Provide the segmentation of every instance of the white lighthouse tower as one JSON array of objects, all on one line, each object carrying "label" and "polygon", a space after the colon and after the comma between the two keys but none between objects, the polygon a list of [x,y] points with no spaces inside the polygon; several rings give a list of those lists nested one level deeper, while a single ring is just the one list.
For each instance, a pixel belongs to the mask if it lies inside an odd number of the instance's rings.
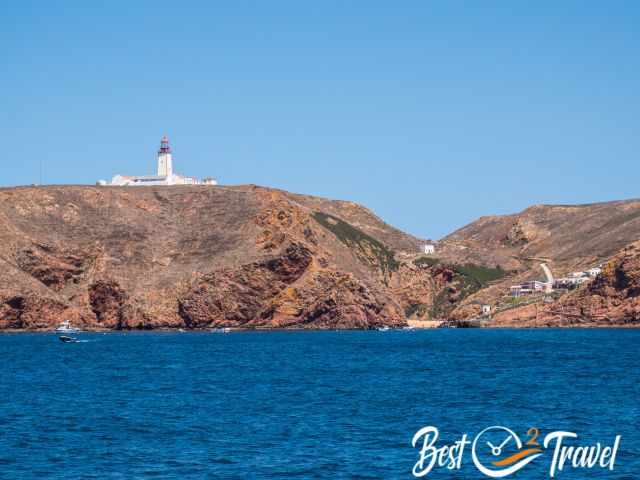
[{"label": "white lighthouse tower", "polygon": [[163,136],[161,140],[161,145],[157,155],[158,163],[158,170],[157,175],[163,177],[167,177],[167,180],[171,181],[171,177],[173,176],[172,165],[172,155],[167,136]]},{"label": "white lighthouse tower", "polygon": [[162,136],[160,147],[157,153],[157,175],[134,176],[117,174],[113,177],[111,182],[100,180],[96,183],[100,185],[127,186],[148,186],[171,185],[217,185],[217,181],[211,177],[207,177],[201,181],[197,178],[174,173],[172,165],[172,155],[167,136]]}]

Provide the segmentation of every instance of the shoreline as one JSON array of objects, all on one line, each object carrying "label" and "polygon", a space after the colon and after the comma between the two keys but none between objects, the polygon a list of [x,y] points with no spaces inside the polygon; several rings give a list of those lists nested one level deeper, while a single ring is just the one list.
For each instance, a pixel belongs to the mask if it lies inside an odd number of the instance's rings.
[{"label": "shoreline", "polygon": [[[84,330],[72,335],[91,334],[117,334],[170,333],[198,333],[202,334],[239,333],[314,332],[380,332],[376,329],[329,329],[307,328],[230,328],[228,332],[221,332],[210,329],[183,329],[159,328],[157,329],[138,329],[114,330],[110,329],[90,330]],[[379,333],[439,330],[640,330],[640,325],[586,325],[564,326],[521,326],[506,325],[504,326],[472,327],[442,327],[415,327],[410,329],[398,328],[391,328],[387,331]],[[0,335],[5,334],[52,334],[58,336],[63,334],[53,330],[39,329],[0,329]]]}]

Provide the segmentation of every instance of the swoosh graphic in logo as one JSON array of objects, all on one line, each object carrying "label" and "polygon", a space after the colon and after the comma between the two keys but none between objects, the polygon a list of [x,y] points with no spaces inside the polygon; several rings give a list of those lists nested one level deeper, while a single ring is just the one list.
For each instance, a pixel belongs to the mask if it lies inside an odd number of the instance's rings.
[{"label": "swoosh graphic in logo", "polygon": [[542,451],[538,449],[525,449],[501,461],[509,463],[509,465],[501,467],[498,466],[501,470],[495,470],[485,467],[478,457],[476,448],[479,440],[485,432],[493,430],[500,430],[510,434],[513,438],[518,449],[522,449],[523,445],[516,433],[506,427],[500,426],[492,426],[485,429],[478,434],[473,441],[471,451],[473,462],[477,469],[486,476],[492,478],[504,478],[516,472],[521,469],[526,465],[542,455]]},{"label": "swoosh graphic in logo", "polygon": [[506,458],[499,461],[492,462],[492,464],[499,467],[506,466],[510,465],[516,462],[522,458],[532,454],[541,452],[541,450],[537,448],[529,448],[516,453]]}]

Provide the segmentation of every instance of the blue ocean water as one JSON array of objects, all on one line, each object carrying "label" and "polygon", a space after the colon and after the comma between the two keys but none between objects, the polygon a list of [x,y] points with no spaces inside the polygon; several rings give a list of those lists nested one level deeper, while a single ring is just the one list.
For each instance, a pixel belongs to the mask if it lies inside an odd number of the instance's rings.
[{"label": "blue ocean water", "polygon": [[[640,479],[640,370],[638,366],[640,331],[630,330],[448,330],[371,332],[151,333],[82,334],[85,343],[63,344],[52,334],[0,334],[0,478],[15,479],[256,478],[409,479],[419,451],[410,445],[414,433],[424,425],[438,426],[441,444],[453,442],[466,432],[470,438],[491,425],[508,426],[525,440],[528,427],[538,427],[541,437],[552,430],[567,430],[580,434],[575,444],[613,443],[615,435],[622,435],[614,470],[564,469],[555,478],[578,479]],[[436,466],[426,478],[480,479],[467,446],[459,471]],[[547,451],[509,479],[548,479],[551,451]]]}]

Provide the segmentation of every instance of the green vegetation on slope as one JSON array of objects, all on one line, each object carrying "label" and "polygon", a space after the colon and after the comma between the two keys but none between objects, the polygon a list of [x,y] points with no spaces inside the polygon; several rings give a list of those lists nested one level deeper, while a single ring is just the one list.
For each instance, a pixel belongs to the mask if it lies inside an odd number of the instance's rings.
[{"label": "green vegetation on slope", "polygon": [[423,256],[413,260],[413,264],[416,266],[420,267],[425,266],[432,266],[436,265],[441,261],[437,258]]},{"label": "green vegetation on slope", "polygon": [[492,268],[469,263],[464,265],[452,265],[451,269],[455,272],[452,281],[452,285],[443,289],[435,298],[430,313],[432,318],[442,318],[452,310],[456,304],[486,286],[486,284],[492,281],[497,280],[505,276],[506,272],[500,267]]},{"label": "green vegetation on slope", "polygon": [[370,236],[346,222],[338,218],[323,212],[315,212],[311,215],[318,223],[331,232],[342,242],[350,248],[362,262],[372,265],[377,265],[385,275],[389,275],[398,269],[399,264],[394,257],[394,252],[381,242]]},{"label": "green vegetation on slope", "polygon": [[453,305],[450,296],[451,292],[446,288],[441,291],[438,294],[434,299],[433,303],[430,310],[430,319],[444,318],[446,314],[452,310]]},{"label": "green vegetation on slope", "polygon": [[450,311],[465,298],[483,288],[489,283],[504,277],[508,273],[499,267],[492,268],[470,263],[463,265],[459,265],[444,263],[438,258],[423,256],[413,260],[413,264],[421,268],[431,268],[440,265],[437,270],[449,270],[452,274],[451,280],[441,289],[435,297],[432,304],[419,303],[411,304],[404,309],[406,317],[428,318],[432,319],[439,318],[445,318]]},{"label": "green vegetation on slope", "polygon": [[452,268],[459,274],[472,279],[479,284],[479,287],[482,287],[488,283],[499,279],[505,276],[506,272],[502,268],[498,266],[495,268],[486,267],[470,263],[465,265],[456,265]]}]

